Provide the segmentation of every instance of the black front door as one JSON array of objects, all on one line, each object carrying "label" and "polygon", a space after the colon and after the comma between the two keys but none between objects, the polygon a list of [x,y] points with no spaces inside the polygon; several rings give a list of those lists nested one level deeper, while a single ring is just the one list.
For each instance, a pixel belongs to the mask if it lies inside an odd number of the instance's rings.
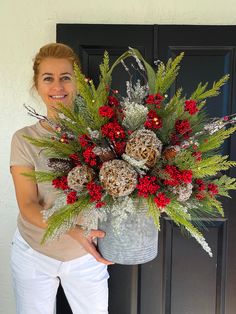
[{"label": "black front door", "polygon": [[[223,202],[227,217],[216,219],[208,224],[208,229],[204,234],[213,251],[213,258],[209,257],[193,239],[187,239],[182,236],[178,228],[168,219],[163,219],[161,225],[162,229],[159,238],[159,253],[156,259],[146,264],[137,266],[126,266],[114,265],[109,268],[110,274],[110,291],[109,314],[236,314],[236,252],[234,248],[236,236],[236,213],[234,209],[236,202],[236,197]],[[97,81],[98,73],[98,66],[101,61],[104,50],[108,51],[112,61],[122,53],[130,46],[139,49],[148,62],[152,64],[159,59],[164,61],[184,51],[185,55],[179,77],[171,92],[182,86],[188,96],[200,81],[209,81],[209,85],[228,72],[231,76],[230,82],[223,88],[221,95],[208,101],[207,110],[211,116],[222,116],[236,111],[235,88],[235,56],[236,40],[234,34],[236,30],[236,26],[196,26],[120,25],[58,24],[57,29],[57,41],[68,44],[79,54],[85,74]],[[121,90],[125,87],[120,83],[127,79],[126,72],[119,66],[114,73],[113,88]],[[229,154],[232,160],[236,160],[236,135],[223,146],[224,154]],[[61,291],[58,296],[58,313],[71,313],[64,301]],[[231,170],[230,176],[236,176],[236,170]]]}]

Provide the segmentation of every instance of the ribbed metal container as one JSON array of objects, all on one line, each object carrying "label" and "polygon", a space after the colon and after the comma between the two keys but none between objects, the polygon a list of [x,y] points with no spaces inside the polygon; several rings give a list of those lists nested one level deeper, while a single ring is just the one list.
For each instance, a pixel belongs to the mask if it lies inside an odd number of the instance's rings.
[{"label": "ribbed metal container", "polygon": [[142,264],[152,260],[157,256],[158,240],[158,232],[157,228],[154,224],[153,219],[147,216],[146,212],[137,212],[139,213],[130,215],[126,220],[122,221],[120,233],[114,230],[114,217],[109,216],[107,220],[99,223],[98,228],[106,232],[106,236],[102,239],[98,239],[98,248],[102,256],[108,260],[118,264],[129,265]]}]

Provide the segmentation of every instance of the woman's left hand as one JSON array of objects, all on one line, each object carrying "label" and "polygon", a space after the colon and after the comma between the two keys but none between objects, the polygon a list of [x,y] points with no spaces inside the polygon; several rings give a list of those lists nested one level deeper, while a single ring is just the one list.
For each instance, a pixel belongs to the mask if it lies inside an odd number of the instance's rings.
[{"label": "woman's left hand", "polygon": [[68,233],[70,235],[80,243],[88,253],[90,253],[97,261],[107,265],[115,264],[113,262],[109,261],[102,257],[100,253],[97,250],[97,248],[93,241],[97,238],[102,238],[106,235],[104,231],[92,229],[87,236],[85,236],[84,231],[81,227],[77,226],[76,227],[76,228],[70,230]]}]

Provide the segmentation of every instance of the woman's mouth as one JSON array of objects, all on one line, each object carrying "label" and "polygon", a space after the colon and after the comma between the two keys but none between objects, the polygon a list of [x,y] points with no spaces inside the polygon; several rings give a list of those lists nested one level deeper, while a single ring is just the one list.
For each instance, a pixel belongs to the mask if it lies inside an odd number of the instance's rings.
[{"label": "woman's mouth", "polygon": [[62,100],[66,98],[67,95],[66,94],[64,95],[50,95],[49,97],[52,99],[58,100]]}]

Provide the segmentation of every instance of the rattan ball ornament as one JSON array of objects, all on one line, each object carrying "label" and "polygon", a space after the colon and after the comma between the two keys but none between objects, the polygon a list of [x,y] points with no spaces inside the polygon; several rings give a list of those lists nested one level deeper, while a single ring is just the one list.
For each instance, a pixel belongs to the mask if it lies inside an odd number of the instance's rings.
[{"label": "rattan ball ornament", "polygon": [[193,185],[190,183],[186,184],[182,184],[175,187],[173,187],[173,193],[177,195],[177,200],[181,202],[185,202],[189,199],[192,194]]},{"label": "rattan ball ornament", "polygon": [[162,148],[162,142],[158,139],[156,135],[153,131],[145,129],[141,129],[136,131],[132,133],[127,143],[125,153],[129,156],[139,161],[145,161],[145,165],[150,168],[154,167],[155,164],[158,158],[160,157]]},{"label": "rattan ball ornament", "polygon": [[127,196],[133,192],[137,184],[137,173],[131,165],[124,161],[115,159],[110,161],[104,162],[100,170],[99,176],[101,184],[108,194],[116,197]]},{"label": "rattan ball ornament", "polygon": [[91,168],[86,165],[81,165],[83,166],[77,165],[79,166],[74,167],[68,174],[67,178],[68,186],[72,189],[76,191],[80,191],[84,188],[86,184],[92,180],[94,176],[94,172]]}]

